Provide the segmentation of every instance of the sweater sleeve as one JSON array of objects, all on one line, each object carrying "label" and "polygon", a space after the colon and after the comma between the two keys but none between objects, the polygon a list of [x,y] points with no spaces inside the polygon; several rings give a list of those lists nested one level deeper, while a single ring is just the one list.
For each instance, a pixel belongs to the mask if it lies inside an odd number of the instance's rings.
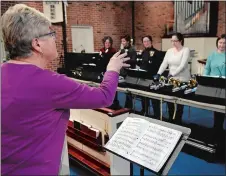
[{"label": "sweater sleeve", "polygon": [[188,63],[190,56],[190,52],[189,48],[185,48],[182,56],[181,62],[179,66],[175,71],[171,73],[173,75],[171,76],[176,76],[178,74],[186,67],[188,67]]},{"label": "sweater sleeve", "polygon": [[164,58],[162,63],[158,71],[158,75],[159,73],[161,75],[166,69],[168,65],[169,51],[168,49],[167,51]]},{"label": "sweater sleeve", "polygon": [[206,65],[205,66],[203,75],[208,76],[210,75],[211,69],[211,55],[209,55],[207,59]]},{"label": "sweater sleeve", "polygon": [[75,81],[75,80],[64,75],[56,74],[52,75],[48,82],[49,94],[51,100],[51,104],[50,102],[52,108],[65,109],[77,109],[75,108],[84,109],[88,109],[99,108],[109,106],[112,104],[117,89],[119,73],[112,71],[107,71],[104,76],[104,78],[102,82],[99,87],[91,87],[85,84],[82,84]]}]

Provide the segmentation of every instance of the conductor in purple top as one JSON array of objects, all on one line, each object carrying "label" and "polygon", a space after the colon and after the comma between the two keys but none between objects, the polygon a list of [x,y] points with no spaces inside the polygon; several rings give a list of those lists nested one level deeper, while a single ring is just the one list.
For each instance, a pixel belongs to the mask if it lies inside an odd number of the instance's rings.
[{"label": "conductor in purple top", "polygon": [[55,33],[52,29],[50,21],[40,12],[32,8],[22,4],[17,4],[6,11],[1,18],[2,35],[6,49],[10,58],[8,62],[2,64],[1,69],[2,86],[1,91],[1,157],[1,175],[57,175],[60,171],[62,149],[70,113],[69,109],[86,109],[106,107],[112,104],[118,84],[119,72],[122,67],[127,67],[130,65],[123,63],[130,58],[125,58],[126,54],[121,54],[117,53],[111,58],[106,70],[103,81],[98,88],[90,87],[84,84],[80,84],[71,78],[49,71],[45,69],[48,63],[57,58],[58,54],[56,48],[55,37]]}]

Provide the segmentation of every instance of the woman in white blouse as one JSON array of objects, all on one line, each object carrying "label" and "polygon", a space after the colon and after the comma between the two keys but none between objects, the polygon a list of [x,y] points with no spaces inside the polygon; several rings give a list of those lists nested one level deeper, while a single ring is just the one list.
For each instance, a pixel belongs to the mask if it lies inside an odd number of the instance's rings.
[{"label": "woman in white blouse", "polygon": [[[191,76],[191,75],[188,64],[190,56],[190,52],[189,48],[185,47],[184,46],[184,38],[182,34],[180,33],[175,33],[174,35],[173,33],[171,40],[173,47],[173,48],[168,49],[161,65],[156,76],[157,76],[157,80],[159,78],[161,74],[165,71],[168,66],[169,70],[169,73],[168,78],[173,77],[176,79],[178,79],[182,82],[186,82],[190,80]],[[177,124],[181,124],[183,112],[183,105],[177,105],[177,110],[175,119],[175,123]],[[169,121],[173,123],[174,106],[172,103],[168,103],[169,115]]]}]

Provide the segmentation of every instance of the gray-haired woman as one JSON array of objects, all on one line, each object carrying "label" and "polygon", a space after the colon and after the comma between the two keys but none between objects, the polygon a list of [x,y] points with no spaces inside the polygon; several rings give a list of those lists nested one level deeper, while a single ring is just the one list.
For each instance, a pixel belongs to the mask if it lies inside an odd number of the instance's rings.
[{"label": "gray-haired woman", "polygon": [[99,88],[93,88],[79,83],[65,76],[44,69],[46,65],[58,56],[56,48],[55,35],[50,22],[44,15],[35,9],[22,4],[17,4],[7,10],[1,19],[2,34],[6,50],[9,52],[10,60],[1,66],[2,81],[1,96],[2,123],[1,166],[1,171],[2,175],[58,175],[60,167],[62,148],[69,118],[69,108],[98,108],[111,105],[117,88],[119,72],[122,67],[130,66],[123,63],[128,60],[125,54],[120,55],[119,52],[114,55],[107,66],[107,71]]}]

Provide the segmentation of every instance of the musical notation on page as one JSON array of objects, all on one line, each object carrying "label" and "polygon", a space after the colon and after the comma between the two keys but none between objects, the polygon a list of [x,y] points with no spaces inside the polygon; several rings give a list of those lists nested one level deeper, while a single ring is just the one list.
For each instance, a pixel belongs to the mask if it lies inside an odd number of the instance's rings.
[{"label": "musical notation on page", "polygon": [[152,170],[157,171],[162,168],[161,167],[166,161],[170,154],[173,150],[178,140],[181,135],[181,132],[155,124],[150,124],[148,128],[137,144],[133,149],[133,153],[132,154],[129,158],[134,161],[140,162],[144,166],[151,169]]},{"label": "musical notation on page", "polygon": [[138,68],[140,69],[134,68],[128,68],[128,70],[132,70],[137,71],[147,72],[147,70],[145,70]]},{"label": "musical notation on page", "polygon": [[152,123],[140,118],[132,118],[128,117],[109,141],[106,145],[106,148],[126,158],[139,164],[156,172],[160,170],[169,157],[176,145],[182,134],[182,132]]},{"label": "musical notation on page", "polygon": [[139,119],[132,121],[130,121],[132,120],[127,118],[120,127],[117,131],[116,133],[107,144],[106,143],[107,148],[111,149],[117,153],[121,154],[126,156],[130,154],[132,149],[135,144],[139,139],[141,136],[143,132],[143,128],[145,125],[147,129],[148,127],[148,125],[146,124],[140,123],[140,119]]}]

